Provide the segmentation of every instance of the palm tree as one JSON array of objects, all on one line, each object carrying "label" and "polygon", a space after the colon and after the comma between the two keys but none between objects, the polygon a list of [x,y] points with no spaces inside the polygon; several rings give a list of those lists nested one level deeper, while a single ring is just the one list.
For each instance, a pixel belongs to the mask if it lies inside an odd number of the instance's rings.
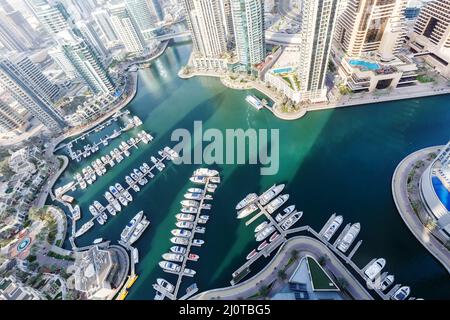
[{"label": "palm tree", "polygon": [[337,285],[341,290],[345,290],[348,286],[348,284],[347,280],[341,277],[340,277],[336,279]]},{"label": "palm tree", "polygon": [[283,270],[279,270],[277,274],[279,279],[283,281],[285,281],[287,279],[287,275],[285,271]]},{"label": "palm tree", "polygon": [[328,258],[326,255],[322,255],[324,256],[320,256],[318,259],[318,261],[321,266],[325,266],[327,262]]},{"label": "palm tree", "polygon": [[298,260],[299,254],[298,250],[295,249],[291,251],[291,259],[296,260]]}]

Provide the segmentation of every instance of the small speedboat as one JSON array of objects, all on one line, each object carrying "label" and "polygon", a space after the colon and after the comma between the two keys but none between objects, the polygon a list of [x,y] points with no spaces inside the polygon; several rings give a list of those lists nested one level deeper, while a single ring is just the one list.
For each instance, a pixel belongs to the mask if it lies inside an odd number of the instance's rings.
[{"label": "small speedboat", "polygon": [[202,199],[203,197],[203,193],[186,193],[184,196],[185,199],[190,200],[198,200],[198,201]]},{"label": "small speedboat", "polygon": [[248,260],[249,260],[256,256],[258,252],[257,251],[255,248],[254,250],[249,253],[246,258]]},{"label": "small speedboat", "polygon": [[203,193],[203,189],[199,188],[189,188],[188,191],[190,193]]},{"label": "small speedboat", "polygon": [[181,203],[181,205],[185,207],[191,207],[198,208],[200,204],[199,202],[192,200],[183,200],[179,202]]},{"label": "small speedboat", "polygon": [[179,272],[181,269],[181,267],[173,262],[161,261],[160,263],[159,261],[159,265],[162,269],[175,272]]},{"label": "small speedboat", "polygon": [[96,215],[97,217],[99,213],[98,212],[96,208],[92,205],[90,205],[88,209],[89,209],[90,213],[95,217]]},{"label": "small speedboat", "polygon": [[177,223],[176,221],[176,226],[179,228],[191,229],[195,226],[194,225],[192,222],[184,221],[178,221]]},{"label": "small speedboat", "polygon": [[204,244],[204,240],[198,239],[194,239],[192,242],[193,245],[200,246]]},{"label": "small speedboat", "polygon": [[193,270],[188,268],[185,268],[184,270],[184,274],[187,275],[194,276],[196,273],[197,272]]},{"label": "small speedboat", "polygon": [[192,207],[183,207],[182,209],[181,207],[181,212],[184,213],[194,214],[198,212],[198,208]]},{"label": "small speedboat", "polygon": [[186,249],[185,247],[177,246],[172,246],[170,249],[171,252],[178,254],[184,254],[186,253]]},{"label": "small speedboat", "polygon": [[260,245],[259,245],[257,249],[259,250],[257,251],[260,251],[267,247],[269,244],[269,242],[267,241],[262,242]]},{"label": "small speedboat", "polygon": [[393,284],[395,279],[394,275],[388,275],[381,283],[379,287],[380,290],[383,291],[384,291]]},{"label": "small speedboat", "polygon": [[386,260],[382,258],[379,258],[368,267],[364,272],[365,275],[372,281],[377,277],[385,266],[386,264]]},{"label": "small speedboat", "polygon": [[189,238],[192,234],[192,232],[184,229],[175,229],[171,231],[172,235],[176,236],[174,237],[178,237]]},{"label": "small speedboat", "polygon": [[198,261],[199,257],[199,255],[191,253],[190,253],[187,258],[188,260],[193,261]]},{"label": "small speedboat", "polygon": [[182,262],[184,259],[183,255],[179,254],[171,253],[166,253],[162,255],[162,258],[165,260],[175,262]]},{"label": "small speedboat", "polygon": [[161,287],[165,289],[167,292],[171,293],[173,292],[175,287],[170,283],[167,280],[160,278],[157,279],[157,284]]},{"label": "small speedboat", "polygon": [[273,242],[274,241],[280,237],[280,234],[276,232],[269,238],[269,242]]},{"label": "small speedboat", "polygon": [[391,299],[394,300],[406,300],[410,293],[410,289],[408,286],[404,286],[400,288],[392,295]]},{"label": "small speedboat", "polygon": [[104,220],[101,216],[99,216],[96,218],[97,222],[101,225],[104,225],[105,221]]},{"label": "small speedboat", "polygon": [[191,214],[181,213],[175,216],[177,220],[184,221],[194,221],[195,217],[195,216]]},{"label": "small speedboat", "polygon": [[173,243],[179,245],[188,245],[189,241],[187,238],[175,237],[173,237],[169,240]]}]

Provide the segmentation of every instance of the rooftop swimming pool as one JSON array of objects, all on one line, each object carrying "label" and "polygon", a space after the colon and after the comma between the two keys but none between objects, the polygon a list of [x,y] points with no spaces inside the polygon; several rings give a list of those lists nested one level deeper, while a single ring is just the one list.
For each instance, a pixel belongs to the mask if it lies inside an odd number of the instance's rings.
[{"label": "rooftop swimming pool", "polygon": [[379,64],[378,63],[362,60],[357,60],[353,59],[348,61],[351,66],[358,67],[362,70],[364,71],[371,70],[376,70],[381,68]]},{"label": "rooftop swimming pool", "polygon": [[271,71],[275,74],[280,74],[292,72],[295,69],[292,67],[287,67],[283,68],[274,69]]},{"label": "rooftop swimming pool", "polygon": [[433,186],[436,193],[438,197],[444,206],[450,211],[450,193],[448,189],[444,186],[439,178],[433,175],[432,180]]}]

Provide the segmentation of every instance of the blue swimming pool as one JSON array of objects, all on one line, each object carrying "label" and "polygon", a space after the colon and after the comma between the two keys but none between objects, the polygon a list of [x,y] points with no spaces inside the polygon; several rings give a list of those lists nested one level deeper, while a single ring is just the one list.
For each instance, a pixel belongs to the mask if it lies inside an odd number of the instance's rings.
[{"label": "blue swimming pool", "polygon": [[434,176],[432,178],[433,187],[438,197],[444,206],[450,211],[450,193],[447,189],[442,183],[440,179]]},{"label": "blue swimming pool", "polygon": [[276,74],[288,73],[293,71],[293,67],[284,67],[286,68],[273,69],[272,72]]},{"label": "blue swimming pool", "polygon": [[380,65],[378,63],[362,60],[357,60],[353,59],[348,61],[351,66],[360,67],[363,71],[368,70],[375,70],[380,69]]}]

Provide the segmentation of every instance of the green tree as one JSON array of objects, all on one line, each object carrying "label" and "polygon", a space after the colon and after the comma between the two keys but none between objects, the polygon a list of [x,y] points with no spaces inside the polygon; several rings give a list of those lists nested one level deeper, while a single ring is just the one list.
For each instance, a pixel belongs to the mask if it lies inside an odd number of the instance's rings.
[{"label": "green tree", "polygon": [[279,270],[277,274],[279,279],[283,281],[285,281],[287,279],[287,275],[285,271],[286,270]]},{"label": "green tree", "polygon": [[345,290],[348,286],[348,284],[347,280],[341,277],[340,277],[336,279],[336,283],[338,287],[342,290]]},{"label": "green tree", "polygon": [[296,260],[298,260],[299,256],[299,254],[298,250],[295,249],[291,251],[291,259]]}]

